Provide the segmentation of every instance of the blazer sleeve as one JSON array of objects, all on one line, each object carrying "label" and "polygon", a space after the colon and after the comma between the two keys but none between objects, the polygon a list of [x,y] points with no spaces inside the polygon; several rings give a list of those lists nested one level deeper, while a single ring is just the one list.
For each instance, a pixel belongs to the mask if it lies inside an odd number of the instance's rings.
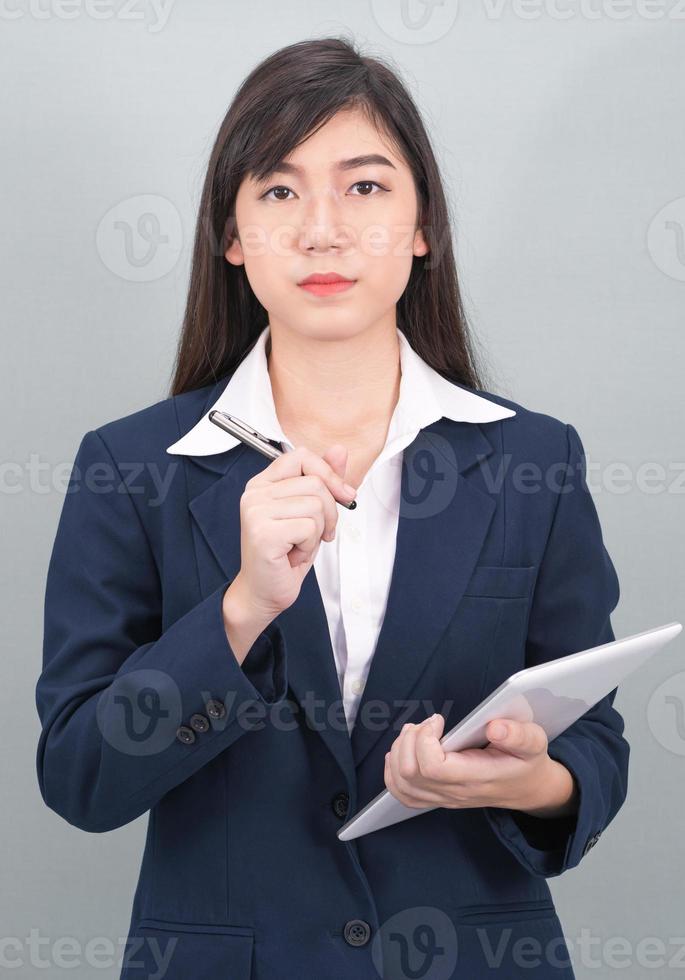
[{"label": "blazer sleeve", "polygon": [[90,832],[108,831],[132,821],[254,727],[264,726],[265,706],[283,700],[287,690],[285,638],[276,620],[260,634],[240,666],[231,648],[223,625],[222,600],[228,581],[163,631],[160,577],[143,522],[100,433],[90,430],[82,439],[73,465],[48,567],[44,606],[43,666],[34,692],[41,726],[36,759],[38,782],[44,802],[72,825]]},{"label": "blazer sleeve", "polygon": [[[555,505],[555,514],[539,571],[531,607],[526,646],[526,666],[534,665],[614,640],[610,617],[618,602],[620,590],[616,571],[604,545],[598,515],[586,482],[586,458],[580,438],[573,425],[567,425],[568,452],[566,475]],[[497,836],[527,869],[538,876],[553,877],[579,864],[582,857],[592,848],[624,802],[627,793],[629,745],[623,736],[624,720],[613,706],[617,687],[548,744],[548,754],[569,769],[579,791],[579,805],[575,814],[561,818],[541,818],[506,808],[484,807],[488,822]]]}]

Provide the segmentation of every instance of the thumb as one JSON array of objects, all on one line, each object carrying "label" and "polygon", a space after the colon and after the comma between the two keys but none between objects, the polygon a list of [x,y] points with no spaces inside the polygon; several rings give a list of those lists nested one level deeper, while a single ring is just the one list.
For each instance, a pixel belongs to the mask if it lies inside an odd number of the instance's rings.
[{"label": "thumb", "polygon": [[348,450],[343,444],[334,444],[326,450],[322,457],[333,468],[337,475],[344,480],[348,457]]}]

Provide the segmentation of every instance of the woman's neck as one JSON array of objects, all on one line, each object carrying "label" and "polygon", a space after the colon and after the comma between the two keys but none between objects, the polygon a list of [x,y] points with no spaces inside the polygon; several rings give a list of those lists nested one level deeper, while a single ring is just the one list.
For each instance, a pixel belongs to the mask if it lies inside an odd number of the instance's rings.
[{"label": "woman's neck", "polygon": [[341,443],[349,449],[348,466],[352,471],[357,460],[357,471],[365,470],[384,445],[390,420],[398,400],[401,376],[398,338],[394,321],[389,320],[358,335],[338,340],[312,338],[271,323],[270,331],[271,349],[267,346],[268,368],[277,416],[283,431],[294,445],[303,444],[321,454],[334,443]]}]

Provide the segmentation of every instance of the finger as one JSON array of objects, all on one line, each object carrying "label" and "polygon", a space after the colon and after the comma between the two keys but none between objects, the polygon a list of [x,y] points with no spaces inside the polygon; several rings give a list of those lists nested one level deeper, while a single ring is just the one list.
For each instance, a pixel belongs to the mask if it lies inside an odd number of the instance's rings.
[{"label": "finger", "polygon": [[[321,537],[327,540],[331,540],[337,525],[338,515],[336,502],[325,483],[316,474],[285,479],[272,486],[270,499],[281,501],[286,499],[305,500],[309,498],[321,507],[322,521]],[[309,515],[313,511],[305,510],[300,513],[295,513],[291,510],[283,511],[279,504],[278,514],[272,508],[270,514],[273,518]]]},{"label": "finger", "polygon": [[410,722],[403,725],[399,735],[392,743],[390,751],[386,757],[389,773],[395,786],[403,782],[403,778],[400,774],[399,759],[408,733],[411,727]]},{"label": "finger", "polygon": [[314,517],[299,517],[285,518],[279,521],[285,536],[285,555],[293,568],[313,562],[321,539],[321,530]]},{"label": "finger", "polygon": [[416,736],[415,749],[418,768],[420,774],[424,779],[440,781],[445,780],[445,765],[446,755],[440,743],[440,733],[442,726],[435,723],[435,721],[429,720],[418,728]]},{"label": "finger", "polygon": [[414,779],[418,773],[418,768],[415,749],[417,726],[414,724],[409,724],[398,743],[397,760],[397,766],[398,780],[406,785]]},{"label": "finger", "polygon": [[348,449],[341,442],[333,445],[321,455],[324,461],[328,462],[333,469],[341,479],[345,480],[345,475],[347,467],[348,457]]},{"label": "finger", "polygon": [[[528,758],[547,751],[548,739],[545,730],[539,725],[533,722],[520,722],[509,719],[495,719],[488,723],[486,735],[495,747],[523,759]],[[504,726],[507,733],[500,737],[497,733],[498,726]]]},{"label": "finger", "polygon": [[[424,806],[428,804],[440,804],[441,798],[436,796],[417,785],[415,781],[418,774],[418,768],[413,746],[420,726],[407,723],[394,743],[390,752],[386,754],[384,778],[386,785],[398,800],[408,806]],[[414,773],[413,777],[407,773]]]},{"label": "finger", "polygon": [[409,792],[404,792],[397,784],[392,772],[390,761],[390,753],[387,753],[385,758],[384,779],[386,787],[392,794],[392,795],[406,806],[423,808],[427,805],[433,805],[442,806],[446,804],[443,796],[436,793],[424,792],[413,789]]},{"label": "finger", "polygon": [[279,456],[266,467],[247,482],[251,486],[261,486],[279,481],[285,478],[306,475],[317,475],[322,479],[335,499],[350,502],[356,495],[356,490],[351,487],[349,491],[345,489],[346,485],[342,477],[338,475],[334,468],[320,456],[303,446],[299,446],[294,449]]},{"label": "finger", "polygon": [[[423,808],[427,806],[446,806],[451,805],[441,784],[458,781],[462,773],[461,761],[456,752],[450,752],[446,758],[429,718],[418,725],[405,725],[392,747],[391,751],[386,754],[384,775],[386,786],[390,789],[394,796],[407,806],[417,806]],[[444,761],[444,775],[441,771],[439,779],[427,779],[434,785],[426,785],[426,778],[421,772],[418,762],[418,745],[429,739],[437,748]],[[399,760],[410,756],[410,747],[413,743],[414,748],[413,777],[405,777],[399,769]]]},{"label": "finger", "polygon": [[430,718],[417,725],[410,725],[398,746],[398,764],[400,778],[407,780],[407,789],[410,785],[413,790],[419,790],[424,779],[419,758],[419,747],[422,746],[425,754],[427,743],[433,747],[434,757],[440,760],[444,760],[444,754],[431,719]]},{"label": "finger", "polygon": [[[390,752],[388,756],[388,765],[391,779],[394,786],[400,794],[405,794],[408,788],[405,778],[401,771],[400,758],[406,758],[405,752],[406,742],[410,735],[412,727],[412,723],[405,723],[402,728],[399,735],[392,744]],[[402,765],[406,766],[406,762]]]},{"label": "finger", "polygon": [[[348,460],[348,449],[342,444],[334,444],[324,453],[322,458],[329,463],[340,478],[344,481],[346,473]],[[328,512],[326,530],[324,534],[324,540],[329,541],[334,540],[338,517],[338,510],[334,503],[332,506],[333,514],[333,525],[331,528],[328,523]]]},{"label": "finger", "polygon": [[[269,517],[278,521],[279,525],[290,531],[288,535],[288,544],[294,545],[297,549],[296,553],[291,555],[299,564],[301,560],[310,560],[317,550],[325,530],[324,508],[320,498],[315,496],[289,498],[271,506],[266,512]],[[292,537],[297,537],[297,541],[291,541]]]}]

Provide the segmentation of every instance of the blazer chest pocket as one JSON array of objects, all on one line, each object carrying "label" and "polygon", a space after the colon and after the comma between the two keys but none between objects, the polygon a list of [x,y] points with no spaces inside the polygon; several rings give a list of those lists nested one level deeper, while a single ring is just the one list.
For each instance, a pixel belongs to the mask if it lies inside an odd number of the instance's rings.
[{"label": "blazer chest pocket", "polygon": [[252,972],[254,933],[251,927],[166,921],[161,919],[141,918],[128,938],[120,980],[149,980],[155,976],[167,980],[207,980],[224,977],[228,980],[250,980]]},{"label": "blazer chest pocket", "polygon": [[490,566],[480,565],[475,568],[464,592],[464,596],[503,598],[527,598],[530,594],[535,573],[536,566]]}]

